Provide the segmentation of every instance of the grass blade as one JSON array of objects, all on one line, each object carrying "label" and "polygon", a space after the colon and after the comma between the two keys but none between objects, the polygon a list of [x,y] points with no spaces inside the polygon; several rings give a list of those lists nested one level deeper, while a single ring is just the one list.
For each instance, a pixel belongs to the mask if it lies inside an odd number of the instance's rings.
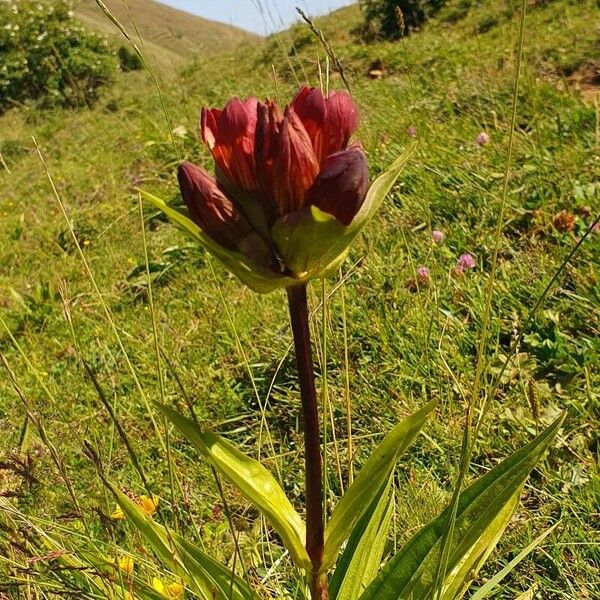
[{"label": "grass blade", "polygon": [[393,513],[393,505],[390,500],[391,477],[388,483],[363,516],[357,523],[350,537],[347,545],[337,564],[336,569],[330,583],[329,591],[332,600],[355,600],[374,578],[379,570],[387,538],[388,527]]},{"label": "grass blade", "polygon": [[549,534],[553,532],[560,522],[558,522],[546,530],[536,538],[527,546],[501,570],[491,578],[472,595],[471,600],[482,600],[490,596],[501,581],[545,539]]}]

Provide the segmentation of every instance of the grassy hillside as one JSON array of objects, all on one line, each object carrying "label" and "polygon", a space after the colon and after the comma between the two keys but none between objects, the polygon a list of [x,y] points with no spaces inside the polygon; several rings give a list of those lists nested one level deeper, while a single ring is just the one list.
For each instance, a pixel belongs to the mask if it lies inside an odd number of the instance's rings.
[{"label": "grassy hillside", "polygon": [[[166,440],[161,421],[146,404],[160,397],[137,188],[176,199],[176,166],[184,157],[213,168],[196,130],[201,105],[220,106],[232,95],[270,96],[287,102],[300,82],[319,83],[319,64],[325,79],[325,53],[306,27],[297,26],[258,45],[188,63],[161,89],[164,111],[152,79],[143,72],[123,73],[94,110],[41,112],[15,109],[0,117],[0,271],[0,349],[15,377],[0,376],[0,483],[1,501],[0,591],[21,599],[25,579],[32,598],[53,598],[66,577],[30,534],[36,525],[72,552],[131,552],[143,578],[164,572],[126,523],[106,519],[114,509],[85,447],[93,447],[106,475],[120,487],[144,493],[126,448],[77,357],[84,357],[132,443],[138,459],[160,498],[159,515],[226,561],[234,551],[210,470],[174,431]],[[347,482],[348,464],[344,364],[348,355],[356,467],[361,465],[373,444],[401,418],[433,397],[441,400],[437,414],[400,462],[395,479],[396,512],[389,547],[403,542],[448,502],[456,472],[466,397],[471,389],[507,159],[518,32],[518,6],[498,0],[471,3],[458,0],[413,36],[398,43],[361,44],[351,33],[360,17],[354,6],[317,21],[344,65],[363,118],[357,137],[366,148],[374,176],[413,142],[406,129],[415,126],[417,148],[401,180],[344,265],[344,286],[327,281],[327,379],[336,443],[329,444],[329,499],[333,502]],[[478,582],[498,571],[543,530],[560,520],[550,537],[504,581],[494,598],[550,600],[600,597],[598,426],[600,414],[600,283],[598,279],[600,236],[592,233],[558,275],[536,314],[534,304],[600,209],[598,108],[569,83],[597,60],[598,36],[589,16],[599,14],[595,0],[559,1],[528,6],[513,156],[510,167],[483,392],[490,406],[468,476],[480,475],[529,439],[562,410],[568,417],[556,443],[529,480],[515,518]],[[159,360],[165,379],[164,400],[183,408],[181,383],[202,419],[270,467],[299,507],[303,496],[299,400],[283,294],[254,295],[147,206],[143,212],[158,334],[167,361]],[[301,598],[296,586],[282,584],[291,565],[272,534],[266,544],[264,524],[233,489],[226,489],[247,570],[268,597]],[[312,288],[315,340],[321,337],[320,282]],[[470,252],[478,265],[461,278],[453,272],[458,256]],[[34,135],[67,214],[66,220],[30,136]],[[516,358],[498,382],[500,364],[518,340]],[[415,287],[416,268],[428,266],[432,283]],[[26,416],[23,401],[44,428],[42,435]],[[431,243],[433,229],[445,231],[444,244]],[[491,142],[481,147],[474,140],[484,130]],[[329,86],[341,88],[340,76],[330,73]],[[89,273],[71,236],[71,227],[82,249]],[[26,563],[24,548],[42,559]],[[85,518],[78,518],[69,485]],[[150,32],[152,43],[172,43]],[[348,328],[345,344],[342,289]],[[381,78],[368,75],[377,65]]]},{"label": "grassy hillside", "polygon": [[[259,36],[239,28],[202,18],[151,0],[106,0],[105,4],[111,12],[133,35],[136,28],[157,61],[168,66],[181,61],[181,56],[188,60],[196,56],[212,56],[232,50],[241,43],[260,40]],[[105,16],[94,0],[82,0],[76,12],[89,26],[104,33],[115,34],[115,27]]]}]

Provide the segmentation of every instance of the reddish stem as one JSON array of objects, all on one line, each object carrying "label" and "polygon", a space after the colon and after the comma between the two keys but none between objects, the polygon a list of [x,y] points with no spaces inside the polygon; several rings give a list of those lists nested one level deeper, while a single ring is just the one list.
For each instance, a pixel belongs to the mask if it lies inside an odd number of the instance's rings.
[{"label": "reddish stem", "polygon": [[322,465],[319,418],[312,357],[306,284],[287,288],[288,299],[300,386],[304,423],[305,459],[306,515],[307,532],[306,537],[306,549],[312,564],[310,587],[313,600],[328,600],[327,577],[319,574],[322,563],[324,547],[324,519],[322,497]]}]

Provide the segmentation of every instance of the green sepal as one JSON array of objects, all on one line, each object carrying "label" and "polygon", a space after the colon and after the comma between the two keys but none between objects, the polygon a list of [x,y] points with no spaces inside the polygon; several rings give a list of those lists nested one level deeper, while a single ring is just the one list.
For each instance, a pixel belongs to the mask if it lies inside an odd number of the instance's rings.
[{"label": "green sepal", "polygon": [[161,199],[147,192],[139,190],[142,197],[160,210],[188,236],[222,262],[227,269],[235,275],[252,290],[259,293],[267,293],[280,288],[295,285],[298,281],[290,277],[267,271],[259,268],[247,257],[242,253],[226,249],[207,236],[188,216],[167,204]]}]

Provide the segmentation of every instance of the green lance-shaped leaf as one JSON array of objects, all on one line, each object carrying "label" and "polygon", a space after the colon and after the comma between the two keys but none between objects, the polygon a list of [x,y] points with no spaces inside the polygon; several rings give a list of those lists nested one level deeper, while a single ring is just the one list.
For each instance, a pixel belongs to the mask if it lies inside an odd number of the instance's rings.
[{"label": "green lance-shaped leaf", "polygon": [[164,564],[179,576],[187,586],[204,600],[258,600],[258,597],[241,578],[233,573],[227,568],[173,531],[158,524],[151,518],[136,504],[111,484],[107,483],[121,509],[136,529],[155,551]]},{"label": "green lance-shaped leaf", "polygon": [[435,407],[437,402],[433,401],[407,418],[391,430],[370,456],[347,491],[334,508],[331,519],[325,531],[325,545],[323,563],[323,571],[332,565],[341,546],[351,533],[355,525],[371,504],[381,493],[382,488],[386,486],[391,474],[398,459],[414,439]]},{"label": "green lance-shaped leaf", "polygon": [[[445,578],[442,585],[442,600],[454,600],[462,597],[470,581],[494,547],[516,508],[520,493],[529,474],[553,439],[564,419],[563,415],[540,435],[491,470],[463,491],[460,496]],[[443,532],[451,507],[448,507],[435,519],[421,529],[386,565],[361,596],[359,600],[431,600],[434,596],[434,588]]]},{"label": "green lance-shaped leaf", "polygon": [[304,523],[275,479],[259,462],[245,455],[230,443],[209,430],[201,428],[193,421],[164,405],[158,405],[159,408],[189,442],[193,444],[210,462],[213,466],[233,484],[265,515],[281,538],[297,566],[310,570],[311,564],[304,545],[306,535]]},{"label": "green lance-shaped leaf", "polygon": [[393,512],[393,506],[390,500],[391,477],[388,483],[381,491],[380,495],[374,499],[371,505],[355,525],[343,554],[339,558],[329,586],[330,600],[356,600],[367,586],[374,578],[379,570],[387,539],[388,529]]}]

